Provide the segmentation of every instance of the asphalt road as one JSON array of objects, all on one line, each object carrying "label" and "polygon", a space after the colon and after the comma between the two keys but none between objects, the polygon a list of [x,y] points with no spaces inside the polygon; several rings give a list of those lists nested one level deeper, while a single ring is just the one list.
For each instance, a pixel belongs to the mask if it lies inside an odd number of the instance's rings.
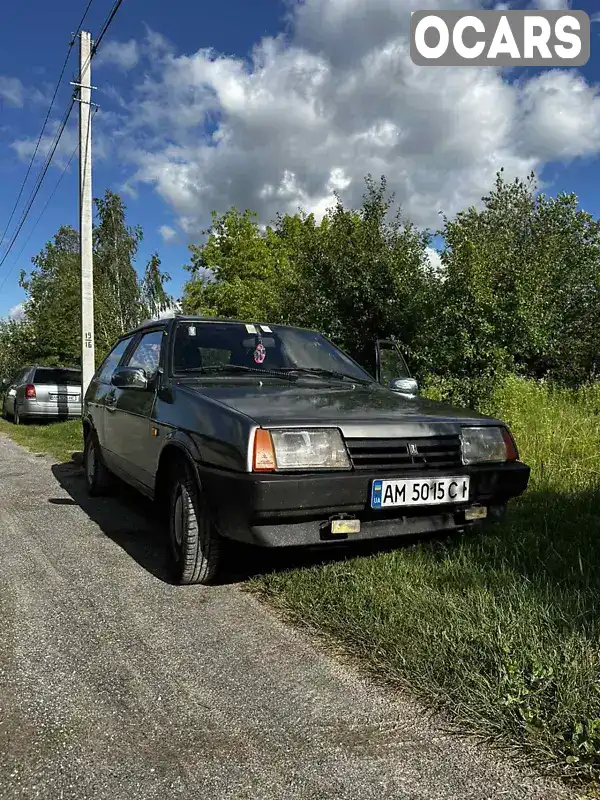
[{"label": "asphalt road", "polygon": [[323,652],[306,637],[289,629],[234,584],[210,587],[175,587],[165,580],[163,543],[148,505],[125,492],[116,499],[86,500],[82,474],[73,466],[57,466],[0,436],[0,799],[97,800],[192,798],[224,799],[327,798],[338,800],[425,798],[467,800],[565,797],[563,790],[526,777],[481,746],[443,734],[416,704],[377,688]]}]

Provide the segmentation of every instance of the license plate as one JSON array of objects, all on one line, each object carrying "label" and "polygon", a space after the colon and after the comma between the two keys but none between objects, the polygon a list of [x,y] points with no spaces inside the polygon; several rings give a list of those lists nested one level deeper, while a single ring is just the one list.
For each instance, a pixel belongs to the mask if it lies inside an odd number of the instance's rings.
[{"label": "license plate", "polygon": [[408,506],[424,506],[461,503],[469,501],[470,476],[451,477],[421,478],[396,480],[382,479],[377,479],[373,481],[371,496],[371,507],[377,509]]},{"label": "license plate", "polygon": [[57,394],[50,394],[49,396],[51,400],[66,402],[79,402],[79,395]]}]

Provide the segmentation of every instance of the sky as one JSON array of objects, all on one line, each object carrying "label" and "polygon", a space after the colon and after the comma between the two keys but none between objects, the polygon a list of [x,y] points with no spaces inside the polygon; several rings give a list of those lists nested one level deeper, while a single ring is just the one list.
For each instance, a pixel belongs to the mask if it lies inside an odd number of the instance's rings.
[{"label": "sky", "polygon": [[[124,0],[92,64],[93,101],[100,106],[93,119],[93,194],[98,197],[108,188],[123,195],[130,224],[141,225],[145,235],[136,261],[140,271],[155,250],[172,279],[168,289],[177,297],[186,278],[190,243],[200,243],[212,210],[252,208],[266,225],[280,212],[313,211],[320,217],[333,203],[336,190],[348,205],[360,206],[365,175],[385,176],[407,216],[420,226],[435,230],[441,217],[481,201],[501,167],[509,177],[525,177],[534,169],[545,192],[575,191],[586,211],[600,218],[600,17],[597,0],[526,0],[501,5],[516,8],[572,8],[587,11],[593,19],[590,62],[580,70],[415,67],[407,54],[411,10],[495,7],[489,0],[226,0],[214,3],[185,0]],[[3,7],[0,31],[0,237],[6,227],[42,127],[69,43],[87,3],[82,0],[32,0]],[[18,285],[20,270],[31,270],[31,261],[63,223],[78,226],[77,158],[66,168],[78,142],[76,109],[19,237],[0,269],[0,316],[16,315],[25,295]],[[1,260],[38,175],[54,133],[68,102],[79,63],[75,44],[43,141],[15,216],[0,247]],[[113,0],[93,0],[84,28],[98,35]]]}]

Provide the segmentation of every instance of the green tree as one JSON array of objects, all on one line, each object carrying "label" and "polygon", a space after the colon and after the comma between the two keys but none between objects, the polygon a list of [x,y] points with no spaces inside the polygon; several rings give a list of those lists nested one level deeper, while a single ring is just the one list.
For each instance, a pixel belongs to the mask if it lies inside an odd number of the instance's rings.
[{"label": "green tree", "polygon": [[[172,301],[164,287],[170,276],[161,271],[161,263],[157,253],[152,254],[141,280],[136,272],[134,261],[142,235],[141,228],[127,226],[125,215],[126,209],[119,195],[107,190],[103,198],[95,200],[98,221],[94,228],[94,308],[96,359],[101,360],[118,336],[150,317],[154,318],[171,305]],[[31,337],[35,344],[34,361],[51,365],[80,364],[81,347],[80,278],[79,235],[73,228],[64,225],[39,254],[32,259],[34,267],[28,276],[22,271],[20,283],[27,296],[24,307]]]},{"label": "green tree", "polygon": [[493,190],[483,201],[482,210],[471,208],[445,223],[442,233],[446,244],[442,257],[444,285],[435,313],[438,342],[434,366],[437,373],[468,379],[494,376],[510,369],[534,377],[549,376],[568,383],[579,383],[594,376],[598,366],[598,344],[600,257],[600,224],[579,208],[575,195],[561,194],[554,199],[538,193],[534,176],[508,183],[500,172]]},{"label": "green tree", "polygon": [[165,283],[170,280],[170,275],[161,271],[161,261],[156,251],[148,261],[142,281],[140,290],[142,303],[146,317],[153,319],[158,318],[160,314],[169,309],[173,305],[173,300],[172,296],[168,294],[165,288]]},{"label": "green tree", "polygon": [[80,272],[79,235],[71,226],[63,226],[39,254],[32,259],[34,268],[28,277],[21,272],[20,284],[27,294],[24,311],[35,341],[35,362],[49,365],[74,364],[80,363]]},{"label": "green tree", "polygon": [[209,316],[232,317],[280,321],[285,313],[284,305],[285,287],[290,278],[290,264],[284,243],[271,227],[261,234],[254,212],[246,210],[243,214],[232,208],[221,216],[213,211],[211,227],[203,233],[208,237],[203,245],[190,245],[191,263],[186,267],[193,277],[184,285],[183,308],[186,313],[195,313]]},{"label": "green tree", "polygon": [[[5,378],[9,379],[14,376],[18,369],[24,365],[35,361],[35,342],[33,329],[31,323],[25,320],[12,320],[0,319],[0,380]],[[4,392],[0,386],[0,395]]]},{"label": "green tree", "polygon": [[139,324],[144,319],[146,310],[142,304],[141,287],[134,264],[136,255],[143,236],[140,226],[128,226],[126,222],[126,208],[120,196],[107,189],[103,198],[95,198],[98,220],[94,230],[94,279],[96,347],[101,355],[108,350],[118,336]]},{"label": "green tree", "polygon": [[417,373],[426,367],[423,345],[426,340],[427,309],[435,279],[426,251],[430,236],[402,218],[401,208],[393,214],[394,197],[388,196],[385,177],[378,184],[368,175],[362,207],[358,210],[346,209],[338,197],[336,207],[327,212],[319,226],[309,215],[301,221],[285,219],[280,221],[279,234],[290,241],[289,247],[297,274],[295,291],[297,323],[319,328],[373,372],[374,368],[374,343],[377,338],[394,336],[402,343]]},{"label": "green tree", "polygon": [[374,341],[379,336],[395,335],[404,343],[414,363],[420,365],[418,344],[424,337],[424,308],[429,299],[429,288],[433,279],[426,252],[429,236],[402,219],[399,211],[390,219],[393,197],[386,197],[385,179],[377,186],[369,175],[362,208],[357,211],[345,209],[340,199],[318,225],[313,215],[303,213],[279,216],[274,226],[261,231],[252,212],[239,213],[233,208],[221,216],[215,215],[204,246],[192,245],[191,279],[184,287],[183,310],[192,313],[297,324],[320,329],[372,370],[374,366]]}]

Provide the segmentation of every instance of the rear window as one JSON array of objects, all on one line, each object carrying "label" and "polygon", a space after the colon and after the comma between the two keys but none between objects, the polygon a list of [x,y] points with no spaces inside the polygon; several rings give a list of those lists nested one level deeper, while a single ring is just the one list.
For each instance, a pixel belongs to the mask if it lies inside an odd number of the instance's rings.
[{"label": "rear window", "polygon": [[40,385],[71,385],[73,386],[81,384],[81,372],[76,370],[72,370],[56,368],[38,368],[35,373],[33,383]]}]

